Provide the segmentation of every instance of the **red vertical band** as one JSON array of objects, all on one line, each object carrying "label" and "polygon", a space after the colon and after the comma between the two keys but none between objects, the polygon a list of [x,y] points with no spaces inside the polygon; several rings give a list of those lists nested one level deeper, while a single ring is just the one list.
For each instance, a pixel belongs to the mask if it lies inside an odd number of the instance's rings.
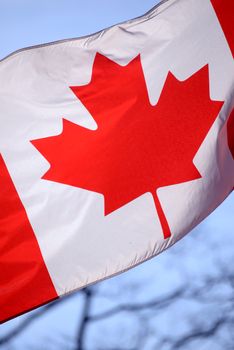
[{"label": "red vertical band", "polygon": [[57,298],[57,294],[47,270],[37,241],[29,221],[25,210],[14,185],[3,159],[0,154],[0,323],[39,306],[44,303]]},{"label": "red vertical band", "polygon": [[233,55],[234,57],[234,0],[211,0],[211,2],[221,25],[224,33],[228,42]]},{"label": "red vertical band", "polygon": [[233,109],[229,117],[227,124],[227,128],[228,142],[229,147],[232,154],[234,160],[234,109]]}]

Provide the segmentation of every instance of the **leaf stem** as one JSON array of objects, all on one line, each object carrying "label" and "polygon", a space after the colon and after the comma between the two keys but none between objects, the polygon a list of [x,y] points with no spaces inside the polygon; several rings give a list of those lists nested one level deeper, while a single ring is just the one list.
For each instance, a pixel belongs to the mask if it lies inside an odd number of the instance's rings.
[{"label": "leaf stem", "polygon": [[160,222],[163,232],[164,238],[166,239],[170,237],[171,235],[171,231],[165,215],[158,197],[156,191],[151,192],[151,193],[153,197],[157,213],[159,217]]}]

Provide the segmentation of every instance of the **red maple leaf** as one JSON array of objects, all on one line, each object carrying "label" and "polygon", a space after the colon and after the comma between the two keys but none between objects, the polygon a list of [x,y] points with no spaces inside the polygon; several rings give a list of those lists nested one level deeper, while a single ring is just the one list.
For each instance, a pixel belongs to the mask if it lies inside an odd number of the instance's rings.
[{"label": "red maple leaf", "polygon": [[70,87],[74,93],[89,111],[97,123],[97,130],[90,130],[63,119],[63,130],[60,135],[32,141],[33,145],[40,151],[51,164],[50,169],[42,178],[104,194],[105,202],[105,215],[109,214],[147,192],[151,192],[162,227],[165,239],[171,235],[170,229],[156,192],[157,188],[200,178],[201,176],[192,161],[195,155],[224,103],[211,100],[209,94],[209,86],[208,65],[203,68],[187,80],[179,82],[169,71],[159,102],[154,106],[150,105],[143,71],[139,55],[126,66],[122,66],[113,62],[101,54],[97,54],[94,61],[91,82],[84,86]]}]

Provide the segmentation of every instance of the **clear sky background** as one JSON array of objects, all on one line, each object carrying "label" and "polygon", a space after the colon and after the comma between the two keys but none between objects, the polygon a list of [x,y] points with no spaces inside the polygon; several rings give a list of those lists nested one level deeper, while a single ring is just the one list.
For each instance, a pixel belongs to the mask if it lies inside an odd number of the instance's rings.
[{"label": "clear sky background", "polygon": [[23,47],[68,38],[83,36],[97,31],[117,23],[142,15],[156,4],[158,0],[62,0],[0,0],[0,58],[2,58],[11,52]]},{"label": "clear sky background", "polygon": [[[93,33],[104,28],[126,20],[134,18],[143,14],[156,4],[157,0],[0,0],[0,59],[20,48],[61,39],[77,37]],[[232,194],[200,227],[200,238],[209,236],[214,242],[219,242],[222,247],[222,252],[221,256],[225,261],[227,252],[226,247],[232,248],[234,242],[231,238],[234,232],[234,224],[233,220],[234,208],[234,195]],[[72,335],[73,330],[77,325],[77,311],[80,305],[77,302],[75,310],[71,301],[71,306],[65,310],[64,306],[60,307],[60,315],[58,310],[55,317],[69,319],[70,327],[67,333],[68,325],[64,323],[60,324],[64,333]],[[156,274],[155,267],[163,263],[169,253],[165,252],[160,256],[123,275],[129,278],[134,278],[134,274],[140,276],[148,276],[150,271]],[[29,344],[36,334],[40,334],[40,330],[35,326],[28,333],[24,334],[19,343],[17,349],[24,349],[24,344]],[[0,335],[13,327],[21,321],[17,320],[9,322],[1,328]],[[189,268],[194,272],[197,268],[197,261],[201,256],[195,254],[191,259]],[[44,327],[55,327],[54,316],[45,318]],[[187,244],[187,248],[196,250],[196,232],[192,244]],[[212,254],[215,259],[216,252],[209,250],[209,244],[203,254]],[[165,286],[170,289],[170,285],[166,279],[160,281],[161,285]],[[121,277],[116,279],[117,283],[123,283],[126,277]],[[212,263],[205,262],[206,267],[212,269]],[[176,271],[174,276],[169,277],[176,280]],[[223,241],[227,242],[223,247]],[[198,268],[199,275],[201,268]],[[160,274],[160,269],[156,272]]]}]

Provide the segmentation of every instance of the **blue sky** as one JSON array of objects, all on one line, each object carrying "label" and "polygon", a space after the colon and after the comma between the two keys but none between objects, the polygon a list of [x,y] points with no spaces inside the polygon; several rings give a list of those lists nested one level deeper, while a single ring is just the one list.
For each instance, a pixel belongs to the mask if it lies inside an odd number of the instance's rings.
[{"label": "blue sky", "polygon": [[11,52],[23,47],[67,38],[83,36],[128,19],[136,17],[143,14],[156,4],[157,0],[94,0],[36,0],[0,0],[0,58],[2,58]]},{"label": "blue sky", "polygon": [[[138,16],[143,14],[156,4],[157,0],[87,0],[83,1],[79,0],[0,0],[0,59],[20,48],[47,42],[86,35],[112,25]],[[227,244],[231,246],[233,229],[234,195],[232,194],[201,226],[200,235],[210,236],[214,242],[221,242],[227,240]],[[148,275],[150,271],[155,273],[156,261],[159,267],[166,259],[167,253],[149,262],[122,276],[129,276],[129,278],[134,278],[134,273],[140,276]],[[58,312],[58,318],[69,316],[71,327],[68,335],[72,334],[71,329],[75,327],[77,316],[73,309],[72,302],[71,305],[66,311],[62,305],[60,315]],[[32,339],[38,330],[36,325],[30,332],[25,334],[20,344],[28,344],[28,339]],[[197,268],[196,261],[200,259],[195,255],[191,259],[190,270],[195,271]],[[2,328],[2,332],[6,331],[16,324],[19,320],[9,322]],[[54,315],[51,319],[48,317],[44,325],[50,327],[54,322]],[[221,256],[225,261],[227,251],[223,248]],[[61,324],[64,333],[69,328],[65,324]],[[127,277],[121,277],[117,280],[121,284]],[[208,244],[205,254],[211,254]],[[161,281],[161,285],[165,284],[167,289],[168,280],[166,281]],[[193,249],[195,240],[187,247]],[[176,278],[171,276],[173,282]],[[16,349],[24,348],[22,345]],[[79,305],[76,305],[76,313]],[[179,244],[177,249],[180,250]]]}]

